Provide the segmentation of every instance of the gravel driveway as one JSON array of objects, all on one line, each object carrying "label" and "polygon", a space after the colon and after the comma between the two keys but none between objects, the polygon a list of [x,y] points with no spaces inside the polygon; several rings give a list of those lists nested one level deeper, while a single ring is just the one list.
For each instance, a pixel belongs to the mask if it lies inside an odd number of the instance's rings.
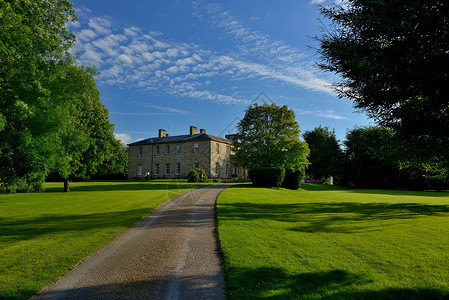
[{"label": "gravel driveway", "polygon": [[69,272],[41,291],[31,299],[224,299],[224,282],[215,233],[215,215],[214,206],[219,193],[233,184],[219,184],[186,192],[171,199],[84,260]]}]

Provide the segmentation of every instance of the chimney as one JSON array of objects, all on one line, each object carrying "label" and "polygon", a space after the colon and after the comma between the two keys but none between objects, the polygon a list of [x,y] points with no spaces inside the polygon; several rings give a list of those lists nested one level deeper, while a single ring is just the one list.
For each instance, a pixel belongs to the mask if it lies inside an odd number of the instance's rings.
[{"label": "chimney", "polygon": [[190,135],[194,135],[197,134],[197,127],[193,126],[190,126]]},{"label": "chimney", "polygon": [[200,134],[205,134],[206,132],[206,130],[204,129],[200,129]]},{"label": "chimney", "polygon": [[165,137],[166,135],[166,130],[164,129],[159,129],[159,138]]}]

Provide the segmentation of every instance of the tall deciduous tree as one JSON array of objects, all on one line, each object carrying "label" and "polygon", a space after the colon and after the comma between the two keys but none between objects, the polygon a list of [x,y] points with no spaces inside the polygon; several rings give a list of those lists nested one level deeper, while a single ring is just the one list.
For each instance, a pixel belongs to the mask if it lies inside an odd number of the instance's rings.
[{"label": "tall deciduous tree", "polygon": [[310,154],[309,158],[310,164],[307,168],[307,173],[316,177],[326,177],[332,175],[336,175],[340,174],[342,165],[342,151],[336,137],[335,131],[330,131],[328,127],[322,127],[320,126],[310,131],[306,130],[303,136],[310,150]]},{"label": "tall deciduous tree", "polygon": [[345,179],[350,186],[374,188],[391,188],[395,186],[397,176],[400,168],[396,156],[394,140],[394,133],[389,129],[377,127],[363,127],[353,129],[347,133],[344,143],[346,148],[345,154],[346,158],[344,170],[344,175]]},{"label": "tall deciduous tree", "polygon": [[235,145],[235,153],[234,160],[241,166],[248,169],[258,167],[282,167],[286,169],[303,169],[308,163],[307,157],[309,152],[306,142],[300,141],[300,133],[299,126],[295,119],[295,115],[293,111],[286,106],[278,106],[274,104],[269,105],[267,104],[262,105],[254,104],[248,108],[243,119],[238,123],[238,136],[239,140]]},{"label": "tall deciduous tree", "polygon": [[23,189],[33,190],[40,189],[48,167],[47,153],[53,149],[45,131],[50,125],[45,117],[39,117],[41,111],[48,110],[49,94],[42,86],[42,80],[51,72],[52,66],[64,56],[69,48],[74,44],[75,36],[67,30],[66,23],[76,20],[75,13],[70,2],[66,0],[0,0],[0,14],[1,18],[0,27],[0,180],[2,187],[8,186],[12,191],[17,187]]},{"label": "tall deciduous tree", "polygon": [[0,126],[0,181],[2,190],[14,191],[18,189],[31,191],[41,189],[45,176],[51,171],[56,172],[65,178],[65,191],[69,190],[69,175],[82,176],[94,175],[100,172],[107,172],[108,168],[100,165],[107,161],[127,166],[122,155],[125,151],[113,135],[113,126],[110,122],[108,112],[101,102],[94,80],[95,70],[77,65],[68,51],[75,41],[74,35],[67,31],[66,23],[76,19],[71,2],[64,0],[22,0],[10,1],[0,0]]},{"label": "tall deciduous tree", "polygon": [[449,166],[449,104],[449,76],[449,2],[444,0],[420,0],[416,1],[398,0],[347,0],[343,6],[321,7],[322,14],[331,20],[332,26],[323,36],[317,38],[320,43],[319,53],[323,59],[319,65],[322,69],[337,73],[343,78],[342,82],[334,85],[340,97],[346,97],[353,100],[356,108],[363,110],[378,121],[380,125],[390,128],[401,134],[408,151],[403,151],[404,154],[414,154],[405,159],[413,162],[420,163],[424,162]]}]

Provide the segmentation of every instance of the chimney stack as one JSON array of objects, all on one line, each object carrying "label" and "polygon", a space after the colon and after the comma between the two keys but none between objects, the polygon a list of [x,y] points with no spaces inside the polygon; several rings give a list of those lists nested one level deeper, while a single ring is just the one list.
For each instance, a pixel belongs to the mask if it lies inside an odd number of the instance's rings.
[{"label": "chimney stack", "polygon": [[166,135],[166,130],[164,129],[159,129],[159,138],[165,137]]},{"label": "chimney stack", "polygon": [[197,127],[193,126],[190,126],[190,135],[194,135],[197,134]]},{"label": "chimney stack", "polygon": [[206,130],[204,129],[200,129],[200,134],[205,134],[206,132]]}]

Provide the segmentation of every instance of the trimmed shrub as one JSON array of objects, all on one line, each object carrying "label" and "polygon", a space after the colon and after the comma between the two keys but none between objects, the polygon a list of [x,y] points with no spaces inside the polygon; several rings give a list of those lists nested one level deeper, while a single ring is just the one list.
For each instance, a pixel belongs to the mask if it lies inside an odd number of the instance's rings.
[{"label": "trimmed shrub", "polygon": [[261,187],[277,187],[281,186],[282,182],[284,181],[285,173],[285,169],[281,167],[259,167],[257,168],[253,168],[248,171],[251,180],[254,186]]},{"label": "trimmed shrub", "polygon": [[188,182],[207,182],[208,179],[206,174],[204,170],[199,168],[197,168],[192,170],[188,173],[187,178]]},{"label": "trimmed shrub", "polygon": [[285,173],[285,177],[283,182],[282,183],[282,187],[289,189],[295,190],[300,188],[301,181],[305,176],[305,171],[304,169],[301,169],[297,170],[286,170]]}]

